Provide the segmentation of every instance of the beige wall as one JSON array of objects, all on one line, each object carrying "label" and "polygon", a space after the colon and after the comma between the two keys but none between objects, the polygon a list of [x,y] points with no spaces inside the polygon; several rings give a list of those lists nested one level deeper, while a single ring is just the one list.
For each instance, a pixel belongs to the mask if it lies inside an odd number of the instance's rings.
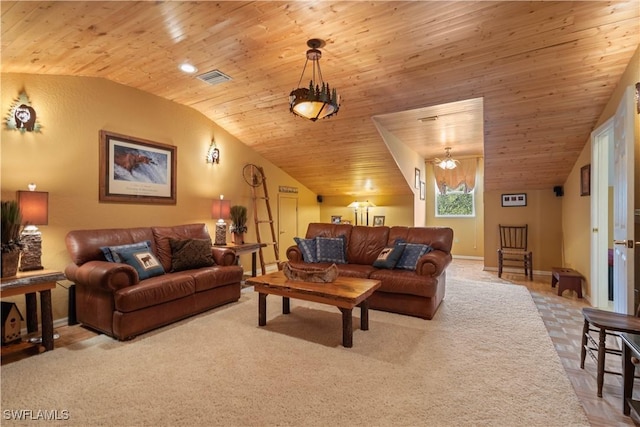
[{"label": "beige wall", "polygon": [[[565,256],[565,265],[569,266],[578,270],[586,277],[588,284],[586,291],[587,296],[592,295],[590,269],[591,233],[590,197],[580,197],[580,167],[592,163],[591,154],[591,142],[588,138],[580,155],[564,185],[566,195],[563,199],[562,224],[564,236]],[[597,122],[595,129],[614,115],[626,88],[640,81],[640,46],[639,46],[623,74],[619,83]],[[635,199],[634,203],[635,209],[640,209],[640,115],[635,114]],[[640,279],[640,274],[636,270],[636,282]],[[636,226],[636,236],[638,236],[638,226]],[[640,251],[636,250],[637,257]]]},{"label": "beige wall", "polygon": [[454,241],[452,249],[452,254],[459,257],[482,258],[485,253],[485,235],[484,228],[485,208],[483,178],[484,176],[484,164],[483,159],[479,159],[476,178],[475,197],[475,217],[471,218],[439,217],[435,217],[435,199],[436,195],[435,180],[435,176],[433,170],[433,164],[426,162],[426,171],[427,175],[426,188],[426,200],[422,202],[426,207],[426,224],[429,226],[442,226],[451,227],[454,232]]},{"label": "beige wall", "polygon": [[[413,209],[413,196],[409,195],[406,196],[364,196],[360,197],[342,196],[336,196],[324,197],[320,209],[320,222],[330,222],[332,216],[341,215],[343,220],[347,220],[355,224],[354,210],[346,207],[354,201],[363,201],[368,200],[377,206],[369,209],[369,225],[373,225],[373,216],[385,216],[384,226],[414,226]],[[358,216],[358,225],[366,224],[366,213],[363,217],[365,222],[361,222],[360,216]],[[307,223],[303,227],[300,231],[301,234],[305,235]]]},{"label": "beige wall", "polygon": [[373,120],[397,166],[404,176],[408,186],[413,193],[412,213],[413,217],[413,221],[411,225],[419,227],[426,225],[426,206],[424,202],[420,200],[420,190],[415,185],[415,170],[419,169],[421,181],[426,181],[425,176],[425,165],[424,158],[379,125],[375,117]]},{"label": "beige wall", "polygon": [[[3,200],[14,199],[16,190],[25,190],[28,182],[36,182],[39,190],[49,192],[49,224],[41,227],[43,242],[43,264],[45,268],[61,270],[70,262],[64,242],[65,233],[73,229],[145,226],[203,222],[213,231],[215,220],[211,218],[211,200],[222,194],[233,203],[248,206],[250,220],[247,238],[253,242],[255,234],[250,188],[242,178],[242,168],[247,163],[254,163],[265,168],[270,196],[275,199],[280,185],[299,188],[299,220],[301,224],[319,220],[319,210],[316,201],[316,195],[195,110],[141,91],[101,79],[57,76],[1,74],[1,102],[3,114],[7,112],[22,89],[26,91],[42,125],[42,133],[23,133],[7,130],[3,124],[1,132],[1,195]],[[133,204],[98,203],[98,133],[101,129],[177,146],[177,204],[172,206]],[[67,317],[67,291],[59,285],[53,293],[54,319]],[[218,165],[205,164],[204,157],[213,137],[222,154]],[[250,268],[249,255],[241,259],[246,271]],[[277,202],[270,205],[277,221]]]},{"label": "beige wall", "polygon": [[562,231],[561,227],[562,207],[562,198],[555,196],[554,191],[550,188],[543,190],[530,190],[512,191],[508,193],[527,193],[527,205],[523,207],[502,207],[502,196],[504,192],[498,191],[485,192],[485,269],[497,269],[497,250],[499,246],[499,237],[498,224],[519,225],[528,224],[528,247],[533,253],[533,267],[535,272],[549,272],[551,268],[562,264]]}]

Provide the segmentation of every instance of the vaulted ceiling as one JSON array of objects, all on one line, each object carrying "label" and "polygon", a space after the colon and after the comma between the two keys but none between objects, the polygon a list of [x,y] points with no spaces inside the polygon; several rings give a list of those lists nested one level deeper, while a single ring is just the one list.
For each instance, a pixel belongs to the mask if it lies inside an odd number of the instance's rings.
[{"label": "vaulted ceiling", "polygon": [[[373,119],[428,160],[444,155],[444,146],[451,146],[453,155],[485,157],[485,190],[541,189],[563,184],[640,41],[640,8],[637,0],[627,1],[540,2],[342,1],[213,1],[1,2],[1,63],[3,72],[103,77],[195,108],[315,192],[326,195],[364,195],[367,181],[377,194],[411,194],[411,188],[393,161]],[[289,113],[288,95],[297,85],[304,64],[307,39],[325,39],[321,64],[324,79],[341,94],[342,105],[336,117],[313,123]],[[216,69],[230,76],[233,80],[212,87],[195,76]],[[200,69],[196,75],[186,75],[177,66],[186,60]]]}]

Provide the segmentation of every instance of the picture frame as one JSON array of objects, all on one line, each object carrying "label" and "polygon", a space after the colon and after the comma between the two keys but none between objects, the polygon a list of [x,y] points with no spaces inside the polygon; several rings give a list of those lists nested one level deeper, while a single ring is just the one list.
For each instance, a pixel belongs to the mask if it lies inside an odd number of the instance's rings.
[{"label": "picture frame", "polygon": [[521,207],[527,205],[527,197],[526,193],[520,193],[516,194],[502,194],[501,198],[503,207]]},{"label": "picture frame", "polygon": [[580,196],[590,196],[591,188],[591,165],[587,164],[581,168],[580,175]]},{"label": "picture frame", "polygon": [[332,215],[331,218],[331,223],[334,224],[340,224],[342,221],[342,217],[339,215]]},{"label": "picture frame", "polygon": [[421,176],[421,174],[420,169],[416,168],[415,169],[415,180],[414,185],[416,189],[420,188]]},{"label": "picture frame", "polygon": [[426,185],[424,181],[420,181],[420,200],[425,200],[426,196]]},{"label": "picture frame", "polygon": [[373,226],[384,226],[385,222],[385,216],[374,216],[373,219]]},{"label": "picture frame", "polygon": [[122,135],[101,129],[99,136],[99,202],[159,204],[176,204],[176,181],[177,147],[130,136]]}]

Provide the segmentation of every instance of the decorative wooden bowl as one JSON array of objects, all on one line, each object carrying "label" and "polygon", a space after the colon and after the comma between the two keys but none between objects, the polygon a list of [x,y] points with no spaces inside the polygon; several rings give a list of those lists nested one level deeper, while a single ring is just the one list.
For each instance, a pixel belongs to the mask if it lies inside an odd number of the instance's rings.
[{"label": "decorative wooden bowl", "polygon": [[337,265],[333,264],[327,268],[307,267],[300,268],[291,266],[288,262],[283,264],[283,272],[287,279],[295,281],[315,282],[320,283],[330,283],[336,280],[338,276],[338,270]]}]

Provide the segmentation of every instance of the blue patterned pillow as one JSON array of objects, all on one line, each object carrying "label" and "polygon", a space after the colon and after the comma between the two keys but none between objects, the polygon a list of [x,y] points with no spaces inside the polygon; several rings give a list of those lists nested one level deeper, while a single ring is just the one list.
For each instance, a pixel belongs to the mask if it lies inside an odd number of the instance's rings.
[{"label": "blue patterned pillow", "polygon": [[385,247],[378,256],[378,258],[374,261],[373,266],[377,268],[389,269],[393,269],[396,265],[404,251],[406,245],[395,244],[397,245]]},{"label": "blue patterned pillow", "polygon": [[316,240],[315,238],[311,239],[303,239],[298,237],[294,237],[294,241],[295,241],[303,256],[303,261],[310,263],[317,263],[317,255]]},{"label": "blue patterned pillow", "polygon": [[137,242],[136,243],[114,246],[105,246],[100,248],[103,253],[106,260],[110,262],[115,262],[119,263],[123,262],[119,256],[117,252],[121,250],[132,249],[151,249],[151,243],[150,239],[145,241]]},{"label": "blue patterned pillow", "polygon": [[123,263],[130,265],[135,268],[138,273],[139,279],[142,280],[152,277],[164,274],[165,272],[159,261],[149,249],[124,249],[119,251],[118,254]]},{"label": "blue patterned pillow", "polygon": [[341,237],[333,238],[317,237],[317,262],[329,262],[339,264],[344,264],[346,263],[344,246],[345,247],[345,236],[339,236]]},{"label": "blue patterned pillow", "polygon": [[420,244],[405,243],[401,243],[400,246],[404,246],[403,252],[398,262],[395,267],[398,269],[415,270],[417,263],[418,259],[427,253],[432,251],[434,249],[428,245]]}]

